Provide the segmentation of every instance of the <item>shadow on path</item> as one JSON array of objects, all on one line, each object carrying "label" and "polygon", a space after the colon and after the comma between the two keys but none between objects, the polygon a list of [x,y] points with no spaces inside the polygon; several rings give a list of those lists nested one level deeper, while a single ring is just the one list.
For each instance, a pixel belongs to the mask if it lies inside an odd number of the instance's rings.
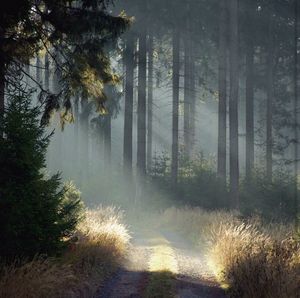
[{"label": "shadow on path", "polygon": [[147,287],[154,276],[159,276],[159,272],[151,272],[151,260],[157,252],[157,247],[163,246],[169,247],[172,252],[172,256],[162,254],[159,260],[170,257],[174,259],[178,268],[178,272],[173,271],[173,277],[168,281],[161,281],[158,289],[170,286],[166,283],[172,282],[172,288],[175,296],[163,294],[158,290],[146,298],[168,298],[172,297],[181,298],[223,298],[227,296],[214,279],[206,264],[205,259],[197,249],[193,248],[191,244],[175,232],[163,231],[164,232],[153,231],[143,232],[134,241],[127,261],[123,268],[119,269],[99,290],[95,298],[144,298]]}]

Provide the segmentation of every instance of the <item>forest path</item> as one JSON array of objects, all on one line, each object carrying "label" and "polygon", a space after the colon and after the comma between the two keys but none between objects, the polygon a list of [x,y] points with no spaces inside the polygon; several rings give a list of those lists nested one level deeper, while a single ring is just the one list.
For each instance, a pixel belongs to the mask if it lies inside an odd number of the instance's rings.
[{"label": "forest path", "polygon": [[162,271],[171,272],[175,277],[173,280],[174,297],[179,298],[221,298],[226,297],[214,279],[213,274],[209,271],[204,259],[201,257],[200,253],[191,247],[188,242],[175,232],[163,231],[142,230],[134,234],[134,240],[127,259],[123,267],[108,280],[104,286],[100,288],[97,298],[140,298],[147,297],[168,298],[171,296],[165,296],[160,293],[152,293],[146,297],[147,288],[150,282],[151,274]]},{"label": "forest path", "polygon": [[197,298],[195,297],[204,298],[222,298],[227,296],[225,294],[216,281],[212,271],[211,271],[206,263],[204,256],[196,249],[185,239],[177,233],[169,231],[161,231],[162,235],[166,238],[174,251],[178,266],[178,272],[176,276],[176,291],[177,293],[176,298]]}]

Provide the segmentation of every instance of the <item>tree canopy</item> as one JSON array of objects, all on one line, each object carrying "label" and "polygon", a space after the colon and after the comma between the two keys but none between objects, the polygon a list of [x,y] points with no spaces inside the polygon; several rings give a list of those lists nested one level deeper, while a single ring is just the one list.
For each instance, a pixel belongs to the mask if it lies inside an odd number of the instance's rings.
[{"label": "tree canopy", "polygon": [[69,109],[71,105],[70,98],[77,92],[82,93],[84,97],[95,100],[98,105],[98,110],[102,110],[105,97],[103,90],[106,83],[115,83],[118,79],[110,67],[110,61],[106,53],[107,49],[111,44],[129,25],[129,19],[125,15],[113,16],[107,8],[111,1],[105,0],[64,1],[58,0],[27,1],[14,0],[4,4],[0,14],[0,74],[2,102],[4,91],[4,83],[13,83],[15,75],[22,73],[26,76],[30,75],[24,69],[24,65],[29,64],[31,59],[41,52],[46,52],[53,60],[60,74],[60,92],[54,96],[47,90],[43,90],[41,98],[47,102],[45,113],[45,121],[48,121],[48,116],[51,111],[63,107]]}]

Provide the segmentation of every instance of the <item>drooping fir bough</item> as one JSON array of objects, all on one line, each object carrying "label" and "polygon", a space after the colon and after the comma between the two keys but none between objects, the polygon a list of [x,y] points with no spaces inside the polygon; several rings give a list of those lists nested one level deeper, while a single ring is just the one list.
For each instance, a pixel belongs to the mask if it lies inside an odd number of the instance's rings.
[{"label": "drooping fir bough", "polygon": [[61,88],[59,94],[52,95],[46,90],[42,91],[43,99],[47,104],[45,108],[45,122],[49,121],[49,115],[52,110],[65,107],[68,111],[71,107],[71,97],[76,93],[80,92],[85,99],[89,98],[95,100],[100,111],[105,97],[103,93],[104,84],[117,82],[117,78],[110,69],[110,61],[105,51],[127,27],[129,20],[124,16],[113,16],[108,9],[111,0],[83,0],[79,1],[71,0],[11,0],[2,5],[0,15],[0,114],[3,114],[4,104],[5,85],[12,84],[15,77],[15,71],[18,70],[33,79],[26,71],[25,65],[29,64],[31,59],[42,51],[48,54],[61,76],[60,84]]}]

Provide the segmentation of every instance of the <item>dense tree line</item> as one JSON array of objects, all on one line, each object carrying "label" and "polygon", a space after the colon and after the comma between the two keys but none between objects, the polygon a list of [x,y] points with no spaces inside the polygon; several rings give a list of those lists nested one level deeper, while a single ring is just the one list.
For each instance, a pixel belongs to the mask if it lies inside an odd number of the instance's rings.
[{"label": "dense tree line", "polygon": [[[293,133],[297,116],[293,114],[293,98],[296,98],[296,88],[292,87],[296,80],[293,74],[294,62],[297,55],[293,50],[297,46],[298,38],[295,30],[297,26],[295,1],[248,1],[185,1],[185,3],[164,1],[150,1],[142,5],[134,1],[129,1],[119,5],[136,17],[133,27],[127,34],[125,54],[125,98],[130,108],[125,111],[124,152],[124,165],[128,161],[132,166],[132,109],[133,67],[138,67],[138,128],[138,166],[145,172],[145,87],[145,45],[147,36],[149,44],[161,43],[170,48],[169,55],[159,55],[156,63],[165,63],[172,74],[172,133],[171,174],[173,183],[177,184],[178,168],[178,154],[180,147],[180,117],[181,97],[183,102],[183,136],[184,154],[191,157],[195,135],[195,101],[197,97],[196,80],[200,80],[200,88],[208,88],[218,91],[217,99],[219,104],[218,111],[219,122],[218,133],[217,168],[218,176],[225,186],[229,173],[229,187],[232,206],[238,207],[239,203],[240,163],[245,164],[245,174],[250,184],[256,161],[264,154],[266,179],[271,182],[273,170],[278,168],[278,163],[282,160],[293,162],[294,156],[287,151],[293,152]],[[147,106],[150,112],[148,132],[152,133],[151,107],[153,100],[151,95]],[[149,77],[151,94],[153,69],[150,62]],[[240,144],[245,136],[245,153],[241,154]],[[205,76],[207,81],[201,82]],[[242,155],[245,159],[240,161]]]},{"label": "dense tree line", "polygon": [[[160,114],[158,121],[169,123],[161,129],[167,129],[171,135],[165,147],[170,153],[170,178],[175,188],[178,182],[181,155],[192,161],[208,140],[201,136],[205,130],[199,126],[202,101],[207,106],[211,115],[216,114],[217,129],[211,131],[214,147],[207,150],[217,157],[216,172],[218,184],[229,194],[227,205],[239,209],[241,184],[245,180],[250,188],[257,172],[263,170],[267,183],[273,184],[273,174],[283,167],[290,171],[292,163],[296,168],[297,126],[297,75],[295,75],[298,41],[296,1],[203,1],[144,1],[129,1],[116,2],[112,10],[117,14],[124,10],[133,20],[130,29],[118,40],[118,52],[110,52],[116,67],[123,76],[123,85],[118,87],[124,98],[118,118],[124,113],[123,127],[117,134],[123,134],[123,143],[115,146],[122,146],[122,156],[116,158],[124,167],[124,177],[133,184],[135,171],[138,177],[145,177],[152,172],[153,161],[160,138],[155,117]],[[170,92],[165,98],[165,103],[173,107],[167,111],[172,118],[155,112],[156,106],[163,103],[163,92]],[[92,119],[93,109],[90,109],[88,118]],[[88,147],[89,141],[85,139],[81,142]],[[91,148],[86,147],[82,152],[91,152]],[[83,133],[82,138],[87,138],[87,133]],[[107,149],[114,150],[111,144]],[[87,126],[82,130],[87,132]],[[83,164],[88,164],[86,159]]]},{"label": "dense tree line", "polygon": [[[158,168],[163,170],[170,189],[188,203],[190,195],[180,190],[189,174],[185,167],[202,160],[201,150],[217,162],[212,165],[216,188],[214,198],[223,192],[226,203],[222,207],[239,208],[247,196],[251,201],[252,192],[260,181],[273,187],[283,168],[285,173],[298,174],[298,42],[298,8],[296,0],[271,1],[251,0],[176,1],[164,0],[139,1],[135,0],[116,1],[112,4],[107,1],[81,1],[67,2],[49,1],[35,2],[28,1],[17,10],[12,6],[3,11],[0,19],[2,30],[2,81],[8,85],[18,73],[22,73],[27,84],[40,90],[38,99],[45,103],[44,121],[49,122],[51,111],[56,111],[49,129],[56,128],[48,156],[49,170],[63,170],[65,176],[76,180],[83,187],[96,188],[97,182],[110,180],[126,184],[126,197],[140,199],[147,191],[147,187]],[[20,35],[14,36],[15,27],[21,25],[23,29]],[[165,159],[165,167],[160,167],[159,158]],[[114,175],[121,173],[124,177],[116,180]],[[297,193],[297,186],[294,182],[294,199]],[[74,126],[64,124],[75,121]],[[5,89],[2,83],[2,96]],[[285,202],[283,197],[278,204]]]}]

